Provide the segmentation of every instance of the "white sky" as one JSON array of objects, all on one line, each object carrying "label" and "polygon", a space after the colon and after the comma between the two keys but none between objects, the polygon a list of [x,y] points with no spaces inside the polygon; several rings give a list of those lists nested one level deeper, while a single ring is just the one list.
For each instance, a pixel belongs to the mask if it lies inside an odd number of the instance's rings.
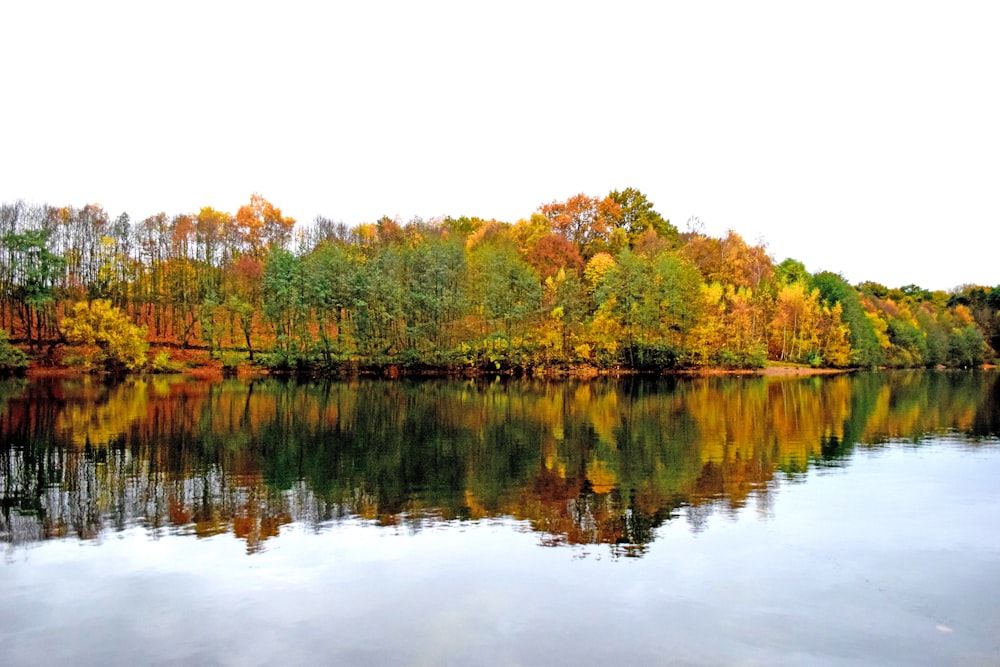
[{"label": "white sky", "polygon": [[963,283],[1000,285],[1000,2],[980,2],[449,2],[50,2],[35,0],[0,4],[0,201],[26,200],[61,205],[102,204],[111,216],[193,212],[206,205],[233,212],[256,191],[304,223],[320,214],[352,225],[389,216],[479,215],[514,222],[546,202],[584,192],[594,196],[631,186],[641,189],[680,229],[695,215],[717,236],[732,227],[751,243],[763,239],[777,262],[791,255],[812,270],[840,271],[849,280],[948,289]]}]

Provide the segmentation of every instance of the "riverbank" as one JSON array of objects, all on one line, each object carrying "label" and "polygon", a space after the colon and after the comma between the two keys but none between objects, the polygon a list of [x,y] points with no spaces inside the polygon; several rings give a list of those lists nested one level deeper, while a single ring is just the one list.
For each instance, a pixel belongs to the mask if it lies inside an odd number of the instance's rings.
[{"label": "riverbank", "polygon": [[[597,377],[621,377],[635,375],[666,375],[700,377],[707,376],[745,376],[798,377],[843,374],[857,369],[822,368],[786,363],[770,363],[760,369],[738,369],[718,367],[701,367],[677,369],[635,369],[624,367],[600,367],[589,364],[508,368],[496,370],[463,366],[433,366],[429,365],[409,366],[401,364],[344,364],[334,369],[318,369],[302,372],[295,369],[270,369],[231,352],[219,358],[203,348],[157,348],[150,349],[150,360],[166,352],[170,364],[158,368],[153,372],[181,374],[200,379],[217,380],[227,377],[251,378],[276,375],[326,377],[372,376],[393,379],[405,377],[478,377],[500,375],[523,376],[557,379],[562,378],[585,379]],[[47,363],[31,362],[25,374],[30,378],[56,378],[79,377],[92,373],[87,369],[63,363],[60,353],[49,358]]]}]

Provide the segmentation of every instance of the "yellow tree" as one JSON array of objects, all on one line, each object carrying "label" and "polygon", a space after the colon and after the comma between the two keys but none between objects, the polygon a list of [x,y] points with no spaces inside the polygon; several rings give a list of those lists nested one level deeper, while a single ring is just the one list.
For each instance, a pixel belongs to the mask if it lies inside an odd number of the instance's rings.
[{"label": "yellow tree", "polygon": [[696,233],[691,235],[682,249],[682,254],[699,268],[707,283],[715,282],[758,289],[763,282],[774,274],[773,263],[762,245],[750,246],[734,230],[730,230],[724,238],[715,238]]},{"label": "yellow tree", "polygon": [[689,361],[697,365],[707,365],[712,363],[725,343],[725,332],[724,321],[726,308],[724,300],[725,288],[719,283],[700,285],[700,302],[699,317],[687,337],[686,351]]},{"label": "yellow tree", "polygon": [[843,368],[851,365],[852,349],[849,339],[850,331],[849,327],[843,320],[842,315],[843,309],[841,303],[837,302],[833,307],[823,306],[821,319],[818,331],[822,356],[824,363],[831,366]]},{"label": "yellow tree", "polygon": [[598,253],[591,258],[587,263],[585,267],[584,274],[587,289],[592,294],[595,292],[604,280],[608,273],[616,264],[616,260],[609,253]]},{"label": "yellow tree", "polygon": [[89,346],[96,349],[85,357],[85,364],[100,363],[108,371],[136,370],[145,365],[147,345],[144,328],[134,325],[121,309],[114,307],[108,299],[96,299],[92,301],[78,302],[73,308],[72,313],[63,319],[63,335],[68,344]]},{"label": "yellow tree", "polygon": [[822,313],[818,288],[808,292],[802,282],[798,282],[783,286],[777,296],[775,314],[770,324],[769,351],[771,358],[783,361],[821,363],[820,328]]},{"label": "yellow tree", "polygon": [[687,338],[686,352],[690,361],[698,365],[716,364],[728,367],[755,368],[763,365],[767,358],[763,332],[758,324],[762,316],[761,305],[751,289],[715,282],[701,287],[699,315]]}]

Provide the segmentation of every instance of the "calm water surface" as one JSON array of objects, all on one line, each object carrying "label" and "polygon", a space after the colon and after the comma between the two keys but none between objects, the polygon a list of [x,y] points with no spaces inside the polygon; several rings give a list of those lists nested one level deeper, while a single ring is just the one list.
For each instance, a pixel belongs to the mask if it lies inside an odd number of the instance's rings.
[{"label": "calm water surface", "polygon": [[910,372],[800,379],[728,378],[560,382],[199,382],[178,378],[139,379],[112,386],[86,380],[0,383],[0,659],[3,664],[477,664],[888,665],[994,665],[1000,663],[1000,387],[997,373]]}]

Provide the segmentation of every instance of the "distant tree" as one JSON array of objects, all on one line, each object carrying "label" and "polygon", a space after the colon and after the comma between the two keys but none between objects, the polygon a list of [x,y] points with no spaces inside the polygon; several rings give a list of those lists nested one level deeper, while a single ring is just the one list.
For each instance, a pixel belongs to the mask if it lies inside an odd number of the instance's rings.
[{"label": "distant tree", "polygon": [[543,236],[535,244],[528,256],[528,261],[535,269],[542,280],[554,276],[562,269],[583,273],[583,260],[576,246],[562,235],[549,233]]},{"label": "distant tree", "polygon": [[584,271],[584,275],[587,288],[591,294],[595,293],[600,287],[608,273],[615,266],[616,262],[614,257],[607,253],[598,253],[591,258],[587,263]]},{"label": "distant tree", "polygon": [[254,193],[248,204],[240,207],[235,217],[235,228],[237,237],[248,251],[256,257],[263,257],[272,246],[284,247],[288,243],[295,220],[282,214],[282,211],[259,194]]},{"label": "distant tree", "polygon": [[686,243],[681,250],[681,254],[699,268],[706,283],[716,282],[737,287],[748,287],[756,290],[774,274],[774,266],[763,245],[752,246],[746,243],[740,235],[730,229],[724,238],[708,237],[698,233],[688,234]]},{"label": "distant tree", "polygon": [[301,340],[307,314],[306,286],[299,258],[286,249],[275,246],[269,253],[262,277],[263,283],[263,312],[275,329],[278,345],[287,352],[301,352],[303,347]]},{"label": "distant tree", "polygon": [[517,335],[521,333],[528,318],[539,310],[542,294],[541,285],[537,275],[527,263],[517,255],[516,250],[505,247],[486,246],[478,249],[471,259],[471,293],[475,295],[488,322],[492,323],[493,332],[502,333],[509,343]]},{"label": "distant tree", "polygon": [[317,322],[320,352],[327,363],[331,363],[334,353],[340,354],[346,352],[347,342],[344,334],[345,322],[349,319],[354,300],[354,290],[358,268],[356,258],[349,247],[338,242],[322,241],[311,252],[302,258],[302,268],[304,276],[304,288],[306,302],[313,312]]},{"label": "distant tree", "polygon": [[581,194],[572,196],[563,202],[556,201],[540,206],[539,210],[549,221],[553,231],[562,235],[575,244],[583,257],[588,258],[599,252],[607,250],[612,226],[620,213],[620,206],[608,196],[602,199]]},{"label": "distant tree", "polygon": [[837,303],[841,304],[843,321],[847,324],[849,331],[848,336],[851,348],[851,365],[862,367],[870,367],[880,365],[883,361],[883,352],[871,320],[867,315],[856,290],[847,283],[840,275],[829,272],[822,272],[812,276],[812,284],[820,291],[820,295],[825,304],[831,306]]},{"label": "distant tree", "polygon": [[797,260],[790,258],[785,258],[775,269],[775,276],[781,285],[788,285],[800,282],[809,285],[810,275],[803,263]]},{"label": "distant tree", "polygon": [[627,188],[621,191],[614,190],[607,197],[619,207],[612,217],[613,225],[624,230],[627,235],[630,245],[634,246],[641,235],[649,230],[655,231],[657,236],[668,244],[671,248],[679,246],[680,238],[677,228],[664,218],[653,207],[653,203],[649,201],[645,194],[635,188]]},{"label": "distant tree", "polygon": [[985,339],[981,331],[973,323],[953,329],[950,340],[950,351],[951,361],[956,365],[970,367],[979,366],[985,362],[988,349]]}]

